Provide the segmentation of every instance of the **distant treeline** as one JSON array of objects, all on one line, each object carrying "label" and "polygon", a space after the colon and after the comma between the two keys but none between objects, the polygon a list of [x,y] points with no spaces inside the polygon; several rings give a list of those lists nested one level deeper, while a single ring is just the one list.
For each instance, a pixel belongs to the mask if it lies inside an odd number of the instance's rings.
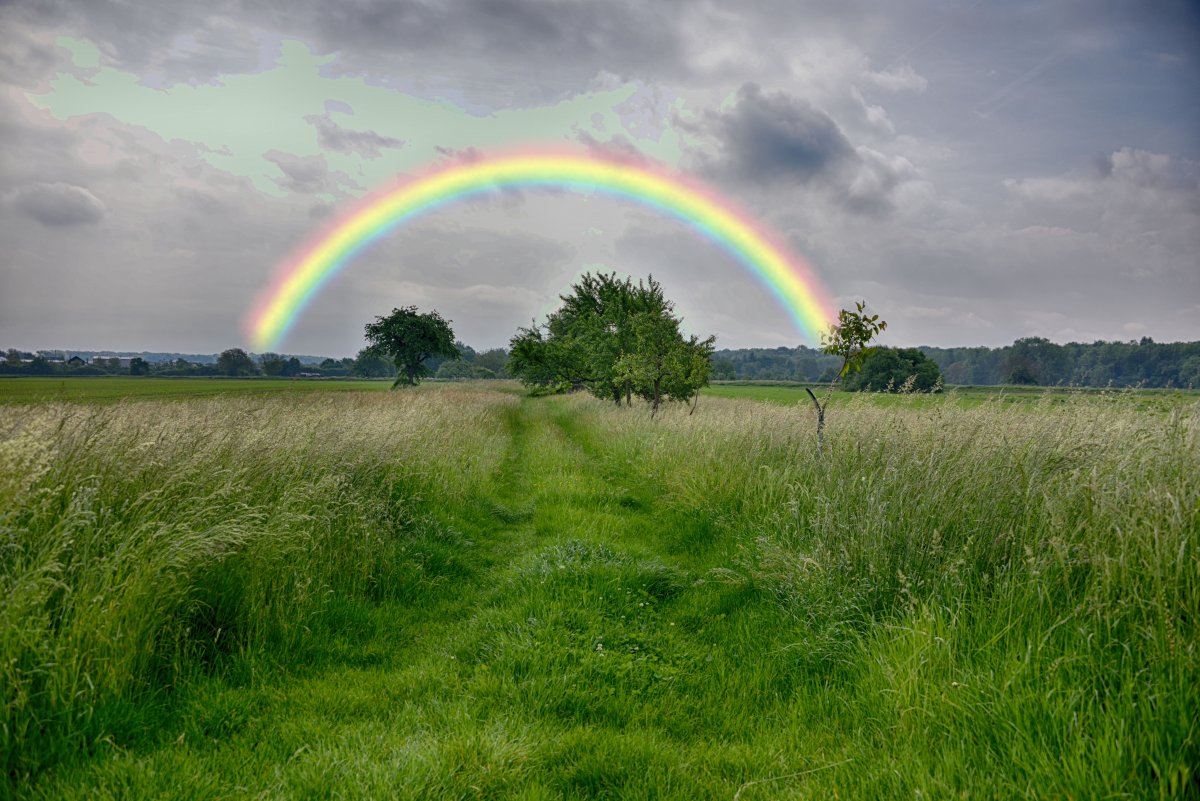
[{"label": "distant treeline", "polygon": [[[211,355],[156,352],[131,352],[41,350],[33,352],[10,348],[0,350],[0,376],[66,376],[143,375],[163,377],[244,377],[257,376],[291,378],[394,377],[397,371],[391,361],[362,351],[355,357],[336,358],[270,353],[256,354],[233,348]],[[443,379],[507,378],[507,349],[492,349],[479,352],[460,342],[455,342],[462,359],[455,361],[429,359],[428,364],[434,377]]]},{"label": "distant treeline", "polygon": [[[1050,386],[1181,387],[1200,388],[1200,342],[1158,343],[1146,337],[1139,341],[1054,344],[1045,338],[1023,338],[1006,347],[918,348],[939,365],[944,383],[984,385],[1015,384]],[[342,376],[379,377],[394,375],[392,363],[360,353],[356,358],[337,359],[271,354],[249,354],[245,361],[228,359],[228,353],[208,355],[154,354],[97,357],[86,351],[41,351],[34,353],[10,349],[0,352],[0,375],[100,375],[105,374],[194,375]],[[711,359],[713,380],[786,380],[829,382],[841,361],[808,346],[717,350]],[[431,359],[429,365],[436,378],[507,378],[507,351],[499,348],[478,352],[463,343],[456,343],[463,357],[458,363]]]},{"label": "distant treeline", "polygon": [[[996,348],[981,347],[941,348],[923,346],[918,349],[939,365],[944,383],[985,385],[1016,384],[1049,386],[1130,387],[1200,387],[1200,342],[1158,343],[1147,337],[1138,341],[1055,344],[1044,338],[1033,337],[1016,340],[1012,345]],[[804,346],[793,348],[719,350],[714,353],[714,379],[829,381],[840,364],[840,360]]]}]

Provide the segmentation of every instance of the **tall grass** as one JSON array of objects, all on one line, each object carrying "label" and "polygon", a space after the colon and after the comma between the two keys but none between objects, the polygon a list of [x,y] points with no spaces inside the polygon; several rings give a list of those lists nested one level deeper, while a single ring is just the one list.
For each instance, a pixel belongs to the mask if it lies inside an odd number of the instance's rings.
[{"label": "tall grass", "polygon": [[[400,393],[25,408],[0,429],[0,669],[4,698],[0,751],[12,786],[42,798],[134,794],[384,797],[857,798],[937,797],[1182,798],[1200,794],[1200,552],[1200,405],[1167,399],[1145,408],[1137,394],[1056,395],[1040,402],[960,404],[955,398],[837,397],[827,433],[831,452],[818,456],[810,405],[781,406],[715,398],[656,416],[580,397],[529,399],[462,386]],[[214,743],[202,722],[166,728],[171,695],[188,696],[181,714],[212,720],[251,698],[261,722],[229,724]],[[420,639],[403,648],[352,631],[372,609],[382,630],[419,620]],[[341,656],[379,646],[387,656],[367,665]],[[115,755],[39,771],[90,749]],[[161,740],[140,743],[133,733],[143,721]]]},{"label": "tall grass", "polygon": [[624,413],[591,403],[589,421],[614,443],[613,461],[634,466],[677,507],[715,519],[742,548],[719,577],[771,595],[797,622],[793,655],[815,689],[833,684],[878,758],[896,766],[880,772],[875,792],[909,794],[924,786],[950,796],[976,785],[981,772],[997,797],[1037,793],[1052,797],[1200,794],[1200,405],[1183,401],[1157,411],[1139,410],[1136,395],[1111,394],[1016,405],[989,403],[965,409],[952,399],[880,403],[861,395],[831,416],[832,456],[818,457],[808,408],[709,400],[694,417],[678,414],[631,429]]},{"label": "tall grass", "polygon": [[448,535],[415,512],[423,497],[462,498],[495,467],[500,410],[518,402],[512,396],[452,388],[408,393],[280,398],[231,398],[175,404],[127,402],[112,406],[49,405],[16,410],[0,428],[0,719],[0,753],[8,780],[20,779],[44,765],[88,749],[99,739],[138,726],[137,718],[176,683],[197,672],[303,662],[321,641],[322,617],[338,599],[384,600],[419,591],[424,579],[414,541]]}]

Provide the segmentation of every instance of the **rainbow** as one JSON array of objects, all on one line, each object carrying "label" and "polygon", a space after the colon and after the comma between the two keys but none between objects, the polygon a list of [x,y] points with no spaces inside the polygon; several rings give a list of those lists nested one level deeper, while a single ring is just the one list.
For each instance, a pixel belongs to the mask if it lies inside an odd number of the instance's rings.
[{"label": "rainbow", "polygon": [[401,224],[453,202],[510,187],[548,187],[606,194],[626,199],[682,220],[729,252],[766,286],[792,318],[798,330],[814,345],[832,320],[830,299],[808,264],[790,252],[743,212],[705,188],[656,166],[583,154],[539,152],[496,156],[439,166],[413,178],[402,180],[369,196],[327,226],[280,265],[275,278],[246,318],[250,335],[258,351],[275,350],[299,316],[325,284],[365,248]]}]

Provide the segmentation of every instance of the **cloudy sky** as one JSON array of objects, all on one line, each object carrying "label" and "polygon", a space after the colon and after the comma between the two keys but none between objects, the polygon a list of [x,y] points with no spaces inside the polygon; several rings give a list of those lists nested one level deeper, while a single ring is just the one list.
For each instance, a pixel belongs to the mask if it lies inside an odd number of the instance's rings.
[{"label": "cloudy sky", "polygon": [[[809,261],[839,306],[863,298],[889,322],[887,342],[897,345],[1002,345],[1031,334],[1059,340],[1200,340],[1200,14],[1191,0],[952,1],[760,0],[732,3],[673,0],[266,0],[262,2],[0,0],[0,347],[212,351],[250,343],[245,316],[283,259],[341,208],[383,183],[443,161],[533,144],[638,154],[671,166],[747,210]],[[504,346],[516,327],[547,313],[578,274],[599,269],[660,279],[691,332],[717,334],[720,347],[795,345],[804,341],[764,288],[727,254],[676,221],[607,197],[522,191],[455,205],[402,227],[354,262],[315,300],[280,347],[287,352],[349,356],[362,346],[362,324],[403,304],[436,309],[475,347]]]}]

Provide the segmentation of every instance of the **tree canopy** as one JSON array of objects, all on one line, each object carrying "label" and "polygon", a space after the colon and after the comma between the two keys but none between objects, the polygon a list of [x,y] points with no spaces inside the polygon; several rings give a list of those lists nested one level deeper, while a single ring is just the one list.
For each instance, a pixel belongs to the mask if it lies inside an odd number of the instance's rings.
[{"label": "tree canopy", "polygon": [[846,377],[843,386],[850,390],[881,391],[932,391],[939,383],[941,375],[937,364],[919,350],[914,348],[901,349],[886,347],[878,347],[863,362],[859,371]]},{"label": "tree canopy", "polygon": [[257,373],[257,367],[249,355],[242,348],[232,348],[224,351],[218,356],[217,366],[220,373],[233,377],[251,375]]},{"label": "tree canopy", "polygon": [[394,308],[391,314],[379,317],[364,327],[368,345],[364,352],[371,355],[386,356],[393,360],[398,375],[392,387],[402,385],[415,385],[430,372],[425,363],[429,358],[440,357],[451,360],[460,358],[460,352],[455,346],[454,334],[448,322],[435,311],[422,314],[414,307]]},{"label": "tree canopy", "polygon": [[564,305],[547,317],[546,323],[519,330],[511,342],[508,371],[527,385],[555,391],[584,388],[597,397],[629,404],[634,394],[649,403],[655,413],[664,400],[687,401],[708,383],[710,358],[715,338],[684,337],[672,303],[666,299],[661,285],[651,277],[646,282],[618,278],[616,274],[587,274],[583,275],[568,295],[559,296]]}]

